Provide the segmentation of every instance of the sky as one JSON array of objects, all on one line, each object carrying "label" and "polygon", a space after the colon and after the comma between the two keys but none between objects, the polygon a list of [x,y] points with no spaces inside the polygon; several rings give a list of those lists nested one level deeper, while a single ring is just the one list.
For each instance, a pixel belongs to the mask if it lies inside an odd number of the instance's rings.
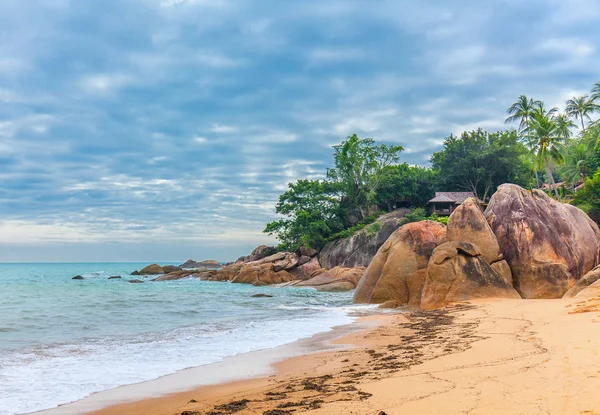
[{"label": "sky", "polygon": [[189,258],[228,261],[248,253],[255,245],[275,242],[262,232],[266,222],[275,218],[274,204],[289,182],[301,178],[321,178],[332,163],[332,146],[353,133],[403,147],[402,161],[424,166],[448,135],[480,127],[490,130],[504,129],[505,110],[521,93],[545,101],[548,106],[561,106],[571,95],[586,93],[599,79],[600,9],[596,0],[403,1],[303,0],[0,0],[0,261],[182,261]]}]

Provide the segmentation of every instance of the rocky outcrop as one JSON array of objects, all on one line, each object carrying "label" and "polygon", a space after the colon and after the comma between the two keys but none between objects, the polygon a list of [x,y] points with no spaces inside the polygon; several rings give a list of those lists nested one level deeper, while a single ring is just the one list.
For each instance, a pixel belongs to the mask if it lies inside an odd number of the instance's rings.
[{"label": "rocky outcrop", "polygon": [[157,264],[152,264],[145,267],[138,272],[138,275],[158,275],[163,274],[165,273],[163,267]]},{"label": "rocky outcrop", "polygon": [[424,311],[442,307],[451,302],[462,301],[478,298],[520,298],[519,294],[514,290],[512,286],[489,265],[484,258],[481,251],[476,245],[465,242],[447,242],[435,248],[427,267],[426,279],[422,291],[420,306]]},{"label": "rocky outcrop", "polygon": [[557,202],[539,190],[528,191],[516,185],[504,184],[499,187],[497,192],[493,195],[485,212],[485,216],[498,241],[502,253],[511,270],[514,287],[525,298],[560,298],[580,279],[600,262],[600,231],[595,223],[582,211],[574,206]]},{"label": "rocky outcrop", "polygon": [[212,260],[195,261],[191,259],[189,259],[179,267],[188,269],[195,268],[209,268],[214,269],[221,268],[221,264],[218,261]]},{"label": "rocky outcrop", "polygon": [[[386,241],[393,232],[401,226],[404,215],[411,211],[408,209],[399,209],[378,219],[376,224],[367,226],[350,237],[332,242],[326,245],[319,254],[319,260],[322,267],[326,269],[330,269],[339,266],[348,268],[362,266],[368,266],[380,248]],[[374,232],[373,229],[379,229]]]},{"label": "rocky outcrop", "polygon": [[318,251],[315,249],[308,247],[304,246],[300,246],[297,251],[296,254],[300,257],[306,257],[311,258],[317,255]]},{"label": "rocky outcrop", "polygon": [[573,298],[579,300],[600,299],[600,281],[597,280],[593,283],[576,294]]},{"label": "rocky outcrop", "polygon": [[180,270],[178,271],[174,271],[158,277],[152,280],[153,281],[168,281],[177,280],[181,279],[186,278],[192,275],[197,271],[194,270]]},{"label": "rocky outcrop", "polygon": [[498,242],[492,230],[488,224],[479,204],[475,198],[468,198],[451,214],[448,220],[447,237],[448,242],[454,241],[467,242],[475,245],[480,249],[482,257],[489,265],[502,259]]},{"label": "rocky outcrop", "polygon": [[288,271],[295,279],[302,280],[307,280],[321,273],[325,272],[325,270],[321,268],[318,258],[314,257],[307,262],[302,264],[299,261],[297,266]]},{"label": "rocky outcrop", "polygon": [[299,261],[299,259],[297,255],[293,253],[285,252],[283,258],[279,260],[273,262],[273,270],[276,272],[284,270],[289,270],[297,265]]},{"label": "rocky outcrop", "polygon": [[163,273],[168,274],[168,273],[177,272],[182,270],[182,268],[178,266],[168,265],[164,265],[166,266],[162,266],[163,272]]},{"label": "rocky outcrop", "polygon": [[272,253],[275,249],[274,247],[270,247],[265,245],[261,245],[257,247],[256,247],[247,258],[245,262],[252,262],[260,260],[268,256],[270,251]]},{"label": "rocky outcrop", "polygon": [[578,295],[582,291],[600,279],[600,266],[597,266],[583,277],[575,283],[575,285],[568,290],[564,295],[563,298],[572,298]]},{"label": "rocky outcrop", "polygon": [[408,292],[409,298],[408,302],[408,306],[414,308],[420,308],[422,294],[423,288],[425,284],[427,273],[427,269],[425,268],[416,271],[407,276],[406,281]]},{"label": "rocky outcrop", "polygon": [[426,268],[433,250],[446,240],[446,227],[438,222],[430,221],[423,221],[404,225],[394,232],[380,248],[368,267],[357,286],[354,296],[354,303],[383,303],[387,301],[395,301],[401,305],[409,303],[410,295],[407,278],[417,271]]},{"label": "rocky outcrop", "polygon": [[250,284],[258,286],[278,284],[291,281],[295,278],[285,270],[275,271],[272,263],[255,264],[248,264],[241,268],[240,273],[231,281],[234,283],[243,283]]},{"label": "rocky outcrop", "polygon": [[325,271],[314,277],[308,280],[297,283],[295,286],[300,287],[313,287],[320,291],[335,292],[349,291],[355,289],[365,270],[365,267],[348,268],[336,267],[332,269]]}]

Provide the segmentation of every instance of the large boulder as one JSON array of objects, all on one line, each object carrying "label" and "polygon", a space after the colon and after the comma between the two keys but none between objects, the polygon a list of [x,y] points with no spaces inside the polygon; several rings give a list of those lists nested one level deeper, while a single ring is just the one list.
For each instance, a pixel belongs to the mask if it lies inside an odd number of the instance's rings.
[{"label": "large boulder", "polygon": [[228,265],[218,270],[210,280],[217,281],[232,281],[239,273],[241,269],[245,264],[241,262],[236,262],[236,263]]},{"label": "large boulder", "polygon": [[295,278],[284,270],[276,271],[275,272],[271,263],[266,263],[264,264],[248,264],[241,268],[240,273],[231,281],[234,283],[242,283],[251,284],[257,286],[279,284],[291,281]]},{"label": "large boulder", "polygon": [[305,256],[308,257],[313,257],[317,255],[318,254],[318,250],[305,246],[300,246],[296,252],[299,257]]},{"label": "large boulder", "polygon": [[563,298],[572,298],[578,295],[582,291],[600,279],[600,266],[597,266],[583,277],[579,280],[564,294]]},{"label": "large boulder", "polygon": [[487,222],[482,210],[476,198],[471,197],[464,201],[449,217],[447,227],[447,241],[466,242],[477,245],[481,251],[483,259],[490,264],[501,260],[500,248],[495,235]]},{"label": "large boulder", "polygon": [[577,300],[581,300],[600,299],[600,281],[598,280],[593,283],[582,290],[576,294],[573,298]]},{"label": "large boulder", "polygon": [[440,223],[432,221],[422,221],[404,225],[394,232],[380,248],[362,277],[354,294],[354,303],[383,303],[389,301],[394,301],[401,305],[409,303],[409,291],[406,278],[418,270],[425,268],[434,249],[446,240],[446,227]]},{"label": "large boulder", "polygon": [[357,285],[365,270],[365,267],[350,268],[337,267],[326,271],[308,280],[295,284],[298,287],[313,287],[320,291],[339,292],[353,290]]},{"label": "large boulder", "polygon": [[324,246],[319,255],[319,260],[323,268],[329,269],[339,266],[348,268],[362,266],[368,266],[376,254],[379,249],[393,232],[401,226],[404,215],[411,211],[408,209],[399,209],[378,219],[375,223],[364,228],[348,238],[337,240]]},{"label": "large boulder", "polygon": [[163,274],[165,273],[163,267],[157,264],[152,264],[145,267],[139,271],[139,275],[156,275]]},{"label": "large boulder", "polygon": [[245,261],[247,262],[251,262],[255,261],[260,260],[268,256],[270,251],[271,252],[275,250],[273,249],[275,248],[264,245],[260,245],[254,249],[248,257],[246,257]]},{"label": "large boulder", "polygon": [[288,270],[296,266],[299,260],[298,256],[294,253],[284,252],[285,255],[283,259],[273,262],[273,270],[276,272],[284,270]]},{"label": "large boulder", "polygon": [[293,268],[288,271],[295,279],[302,280],[307,280],[321,273],[325,272],[325,270],[321,268],[318,258],[314,257],[307,262],[303,264],[298,263],[299,265]]},{"label": "large boulder", "polygon": [[560,298],[582,277],[600,262],[600,231],[595,223],[581,210],[571,205],[557,202],[539,190],[528,191],[516,185],[504,184],[499,187],[497,192],[493,195],[485,212],[487,220],[499,243],[500,249],[512,272],[513,285],[524,298]]},{"label": "large boulder", "polygon": [[442,307],[451,302],[462,301],[478,298],[520,298],[519,294],[483,258],[481,250],[475,245],[467,242],[448,242],[439,246],[434,250],[428,265],[425,283],[422,290],[421,301],[421,309],[428,310]]},{"label": "large boulder", "polygon": [[182,268],[178,266],[168,265],[164,265],[166,266],[162,266],[163,272],[166,274],[174,272],[181,271],[182,269]]}]

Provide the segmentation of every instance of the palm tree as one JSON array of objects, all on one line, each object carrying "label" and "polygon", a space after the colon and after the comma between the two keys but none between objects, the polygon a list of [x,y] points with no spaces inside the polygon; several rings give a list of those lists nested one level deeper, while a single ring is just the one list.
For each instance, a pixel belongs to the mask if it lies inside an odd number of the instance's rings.
[{"label": "palm tree", "polygon": [[584,118],[591,122],[590,114],[591,114],[599,109],[598,105],[594,103],[594,99],[593,99],[586,95],[582,95],[584,96],[574,97],[566,101],[566,114],[576,119],[580,119],[581,123],[582,130],[582,134],[585,134],[585,129]]},{"label": "palm tree", "polygon": [[535,100],[529,98],[525,95],[521,95],[516,102],[511,105],[507,110],[509,116],[504,122],[509,123],[519,121],[519,131],[525,128],[531,116],[535,109],[542,105],[541,101]]},{"label": "palm tree", "polygon": [[594,101],[599,98],[600,98],[600,81],[599,81],[595,83],[591,91],[591,99]]},{"label": "palm tree", "polygon": [[563,149],[563,143],[566,138],[561,130],[556,118],[550,114],[554,111],[547,112],[551,115],[543,115],[543,112],[540,111],[533,114],[530,119],[528,124],[524,130],[526,140],[534,155],[534,166],[539,169],[545,168],[549,184],[558,199],[559,196],[552,173],[552,166],[559,165],[564,162]]},{"label": "palm tree", "polygon": [[585,174],[586,162],[589,157],[588,144],[583,140],[571,142],[567,147],[567,151],[565,155],[565,163],[560,169],[561,176],[564,177],[566,182],[570,185],[574,185],[585,179]]},{"label": "palm tree", "polygon": [[572,128],[578,128],[575,124],[569,117],[567,114],[562,113],[554,116],[554,120],[558,126],[559,131],[562,136],[566,139],[572,138]]}]

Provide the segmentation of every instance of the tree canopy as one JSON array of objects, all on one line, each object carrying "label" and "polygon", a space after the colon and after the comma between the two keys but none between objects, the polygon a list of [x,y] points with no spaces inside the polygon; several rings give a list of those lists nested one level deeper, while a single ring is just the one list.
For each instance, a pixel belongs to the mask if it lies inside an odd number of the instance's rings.
[{"label": "tree canopy", "polygon": [[511,182],[525,186],[529,186],[532,178],[530,164],[527,158],[528,151],[520,141],[515,131],[502,131],[491,133],[479,129],[475,131],[466,132],[458,136],[451,135],[444,141],[442,150],[433,154],[431,158],[432,168],[436,171],[439,178],[438,185],[448,191],[471,191],[484,201],[493,193],[500,184]]}]

